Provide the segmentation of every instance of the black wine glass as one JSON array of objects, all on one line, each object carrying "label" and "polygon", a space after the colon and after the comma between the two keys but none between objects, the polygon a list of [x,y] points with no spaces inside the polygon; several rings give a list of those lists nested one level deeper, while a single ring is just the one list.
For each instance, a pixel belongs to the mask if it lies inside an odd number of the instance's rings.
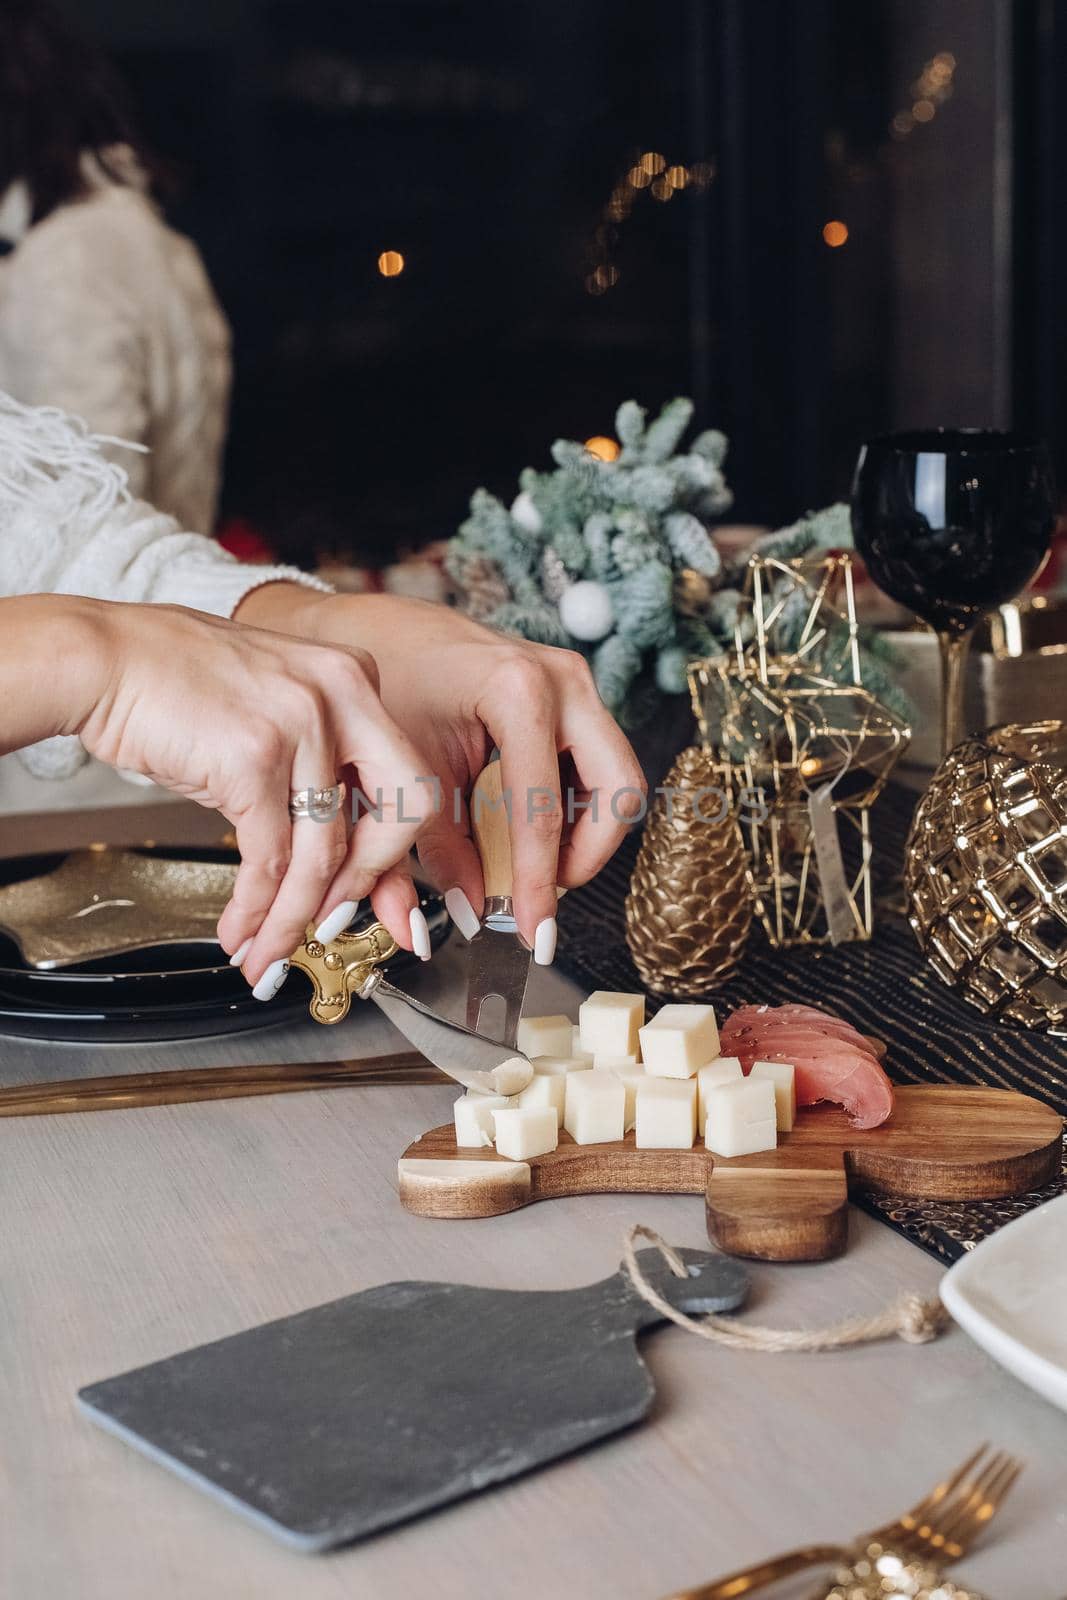
[{"label": "black wine glass", "polygon": [[851,505],[854,540],[873,580],[891,597],[912,610],[935,630],[940,641],[942,670],[942,754],[946,753],[963,738],[964,663],[971,634],[983,614],[1015,597],[1039,571],[1048,551],[1054,522],[1054,485],[1048,451],[1041,441],[1008,431],[937,429],[877,437],[862,447],[854,476]]}]

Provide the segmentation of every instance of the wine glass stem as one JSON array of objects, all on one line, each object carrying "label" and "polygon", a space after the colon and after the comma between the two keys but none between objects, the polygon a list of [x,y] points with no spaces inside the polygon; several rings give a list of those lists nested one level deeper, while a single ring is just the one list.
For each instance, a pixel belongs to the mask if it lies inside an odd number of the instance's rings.
[{"label": "wine glass stem", "polygon": [[965,668],[971,636],[969,631],[962,635],[944,632],[938,634],[940,648],[942,699],[941,709],[942,757],[955,747],[965,737],[964,709]]}]

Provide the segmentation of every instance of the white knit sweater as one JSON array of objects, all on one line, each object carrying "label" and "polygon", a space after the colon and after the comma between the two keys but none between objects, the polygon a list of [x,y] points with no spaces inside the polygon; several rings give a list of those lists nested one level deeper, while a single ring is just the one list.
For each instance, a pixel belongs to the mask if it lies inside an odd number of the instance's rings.
[{"label": "white knit sweater", "polygon": [[[83,595],[111,600],[179,604],[228,618],[245,594],[267,582],[285,579],[328,592],[330,587],[292,567],[242,565],[209,538],[182,530],[177,521],[130,495],[124,470],[109,462],[84,423],[53,408],[28,408],[0,393],[0,596],[47,592]],[[88,758],[77,739],[52,739],[18,753],[17,759],[38,778],[68,777]],[[10,758],[0,759],[0,812],[27,808],[24,781],[16,785]],[[44,807],[64,801],[47,796],[58,784],[36,784],[35,804]],[[3,643],[0,637],[0,683]]]},{"label": "white knit sweater", "polygon": [[200,533],[214,531],[230,385],[230,333],[195,246],[164,223],[149,196],[144,176],[131,152],[117,145],[107,155],[128,181],[116,184],[91,154],[81,161],[88,192],[30,227],[31,199],[25,185],[17,182],[0,199],[0,232],[15,248],[0,260],[0,389],[26,404],[58,406],[86,420],[93,432],[147,444],[149,455],[121,458],[133,493]]}]

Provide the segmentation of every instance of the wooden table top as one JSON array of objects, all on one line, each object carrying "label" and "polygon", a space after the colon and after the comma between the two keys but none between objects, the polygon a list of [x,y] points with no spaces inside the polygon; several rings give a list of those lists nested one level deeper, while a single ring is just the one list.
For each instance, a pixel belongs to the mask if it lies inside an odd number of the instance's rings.
[{"label": "wooden table top", "polygon": [[[418,1134],[448,1118],[452,1091],[434,1087],[340,1090],[260,1099],[0,1122],[0,1594],[29,1600],[315,1600],[320,1597],[400,1600],[431,1591],[440,1600],[540,1600],[549,1595],[597,1600],[651,1600],[796,1543],[850,1535],[901,1510],[985,1438],[1026,1458],[1029,1467],[986,1542],[961,1570],[998,1600],[1057,1600],[1067,1586],[1067,1517],[1062,1494],[1067,1418],[1011,1379],[957,1330],[925,1348],[886,1344],[823,1355],[766,1355],[718,1350],[671,1328],[650,1334],[644,1346],[659,1392],[652,1420],[626,1436],[359,1547],[323,1559],[296,1555],[92,1425],[74,1410],[78,1386],[178,1350],[391,1278],[445,1278],[503,1287],[572,1287],[613,1271],[627,1225],[644,1220],[677,1245],[703,1245],[703,1204],[697,1197],[583,1196],[480,1222],[431,1222],[404,1213],[396,1198],[396,1157]],[[55,1046],[0,1038],[0,1082],[187,1065],[365,1055],[400,1044],[370,1007],[336,1030],[305,1023],[236,1038],[159,1046]],[[816,1266],[754,1266],[751,1314],[766,1325],[801,1326],[874,1311],[906,1287],[932,1293],[940,1267],[876,1221],[854,1212],[852,1246],[844,1259]],[[576,1013],[578,995],[560,976],[535,973],[531,1008]],[[451,957],[442,951],[423,978],[429,992],[447,981]]]}]

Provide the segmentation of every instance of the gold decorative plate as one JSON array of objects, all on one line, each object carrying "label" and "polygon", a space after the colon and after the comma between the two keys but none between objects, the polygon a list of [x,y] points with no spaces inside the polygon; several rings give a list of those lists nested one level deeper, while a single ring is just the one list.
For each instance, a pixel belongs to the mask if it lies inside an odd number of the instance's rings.
[{"label": "gold decorative plate", "polygon": [[237,867],[234,863],[173,860],[122,849],[92,848],[70,853],[58,868],[48,873],[0,887],[0,929],[14,941],[27,965],[46,972],[147,948],[194,943],[216,944],[216,924],[232,893]]}]

